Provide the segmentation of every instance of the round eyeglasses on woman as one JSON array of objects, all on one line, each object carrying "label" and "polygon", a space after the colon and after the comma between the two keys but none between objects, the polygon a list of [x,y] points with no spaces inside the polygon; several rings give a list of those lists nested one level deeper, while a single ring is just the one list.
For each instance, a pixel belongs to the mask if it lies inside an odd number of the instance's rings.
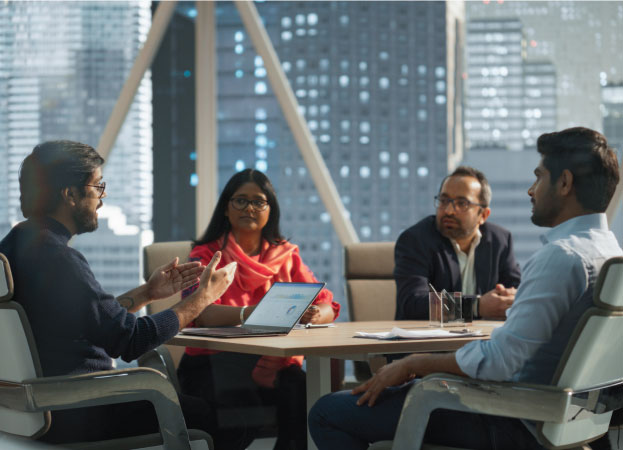
[{"label": "round eyeglasses on woman", "polygon": [[106,182],[102,182],[102,183],[94,185],[95,184],[87,184],[84,186],[88,186],[96,188],[96,189],[99,193],[98,199],[99,198],[100,200],[103,196],[105,191],[106,186]]},{"label": "round eyeglasses on woman", "polygon": [[448,197],[444,197],[434,196],[434,202],[436,209],[446,209],[450,205],[452,205],[454,210],[460,212],[465,212],[474,205],[485,209],[486,205],[478,203],[474,203],[466,199],[462,198],[455,199]]},{"label": "round eyeglasses on woman", "polygon": [[230,202],[235,209],[241,211],[245,210],[248,206],[250,204],[255,211],[263,211],[268,207],[268,202],[265,200],[256,199],[250,200],[243,197],[234,197],[230,199]]}]

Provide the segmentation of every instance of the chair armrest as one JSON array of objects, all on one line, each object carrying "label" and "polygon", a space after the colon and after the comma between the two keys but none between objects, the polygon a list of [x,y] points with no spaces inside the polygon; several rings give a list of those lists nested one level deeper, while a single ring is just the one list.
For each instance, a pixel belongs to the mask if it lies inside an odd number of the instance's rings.
[{"label": "chair armrest", "polygon": [[394,442],[393,449],[419,448],[423,441],[430,414],[437,409],[444,409],[509,417],[537,421],[544,421],[562,423],[567,419],[566,411],[571,403],[573,391],[552,386],[485,381],[445,374],[431,374],[413,385],[406,397]]},{"label": "chair armrest", "polygon": [[190,450],[188,434],[175,389],[162,373],[150,368],[130,368],[130,369],[96,372],[87,374],[38,378],[26,380],[21,383],[0,383],[0,391],[4,395],[3,405],[13,409],[29,412],[70,409],[102,405],[146,400],[153,403],[160,427],[160,431],[165,448]]},{"label": "chair armrest", "polygon": [[175,365],[168,349],[165,345],[161,345],[156,348],[143,354],[138,359],[138,363],[140,367],[148,367],[157,370],[167,376],[168,379],[179,394],[181,390],[177,376],[175,372]]}]

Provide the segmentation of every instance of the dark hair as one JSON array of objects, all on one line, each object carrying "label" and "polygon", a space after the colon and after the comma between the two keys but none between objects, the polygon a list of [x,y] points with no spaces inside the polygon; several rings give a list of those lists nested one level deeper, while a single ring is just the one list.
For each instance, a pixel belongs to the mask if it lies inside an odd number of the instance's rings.
[{"label": "dark hair", "polygon": [[63,140],[45,142],[37,145],[21,164],[19,175],[20,193],[20,201],[22,213],[26,218],[44,216],[54,212],[61,202],[61,190],[66,187],[83,186],[87,183],[93,172],[104,163],[104,159],[90,146],[76,142]]},{"label": "dark hair", "polygon": [[565,169],[570,171],[573,176],[573,183],[578,201],[583,208],[589,211],[604,212],[607,208],[613,195],[619,180],[618,162],[615,152],[608,145],[606,138],[600,133],[584,127],[575,127],[556,132],[542,134],[537,141],[537,150],[542,155],[544,167],[550,172],[550,180],[552,184],[556,182]]},{"label": "dark hair", "polygon": [[461,177],[466,176],[473,177],[477,179],[481,186],[481,190],[479,196],[479,200],[483,205],[488,206],[490,205],[492,194],[491,188],[487,179],[484,174],[480,171],[474,168],[467,166],[459,166],[449,175],[443,179],[439,189],[440,193],[443,185],[448,178],[458,176],[456,177]]},{"label": "dark hair", "polygon": [[[262,237],[270,243],[274,245],[281,245],[286,241],[280,231],[279,223],[280,217],[280,210],[275,191],[268,177],[262,172],[252,169],[246,169],[233,175],[225,186],[219,198],[207,229],[203,235],[197,240],[193,242],[193,246],[205,244],[216,240],[230,232],[231,226],[229,220],[225,214],[228,208],[229,201],[235,192],[244,184],[250,182],[255,183],[263,192],[266,196],[270,209],[269,218],[265,226],[262,230]],[[226,238],[223,247],[224,248],[227,242]]]}]

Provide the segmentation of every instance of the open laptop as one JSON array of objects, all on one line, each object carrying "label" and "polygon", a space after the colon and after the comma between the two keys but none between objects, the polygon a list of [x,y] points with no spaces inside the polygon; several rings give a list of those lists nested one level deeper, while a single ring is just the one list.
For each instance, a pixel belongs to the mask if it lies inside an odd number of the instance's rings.
[{"label": "open laptop", "polygon": [[225,338],[276,335],[287,335],[291,330],[324,287],[324,283],[275,282],[261,300],[242,326],[231,326],[200,328],[184,328],[181,332],[185,334]]}]

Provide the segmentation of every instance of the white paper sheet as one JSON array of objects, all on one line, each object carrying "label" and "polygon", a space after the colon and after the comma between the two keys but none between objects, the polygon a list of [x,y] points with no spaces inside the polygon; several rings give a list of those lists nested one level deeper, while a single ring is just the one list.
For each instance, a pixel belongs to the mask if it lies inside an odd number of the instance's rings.
[{"label": "white paper sheet", "polygon": [[407,330],[395,326],[391,331],[370,333],[366,332],[356,332],[355,337],[386,340],[397,339],[420,339],[443,338],[451,338],[477,336],[483,335],[482,330],[476,329],[458,329],[451,330],[434,328],[430,329]]}]

